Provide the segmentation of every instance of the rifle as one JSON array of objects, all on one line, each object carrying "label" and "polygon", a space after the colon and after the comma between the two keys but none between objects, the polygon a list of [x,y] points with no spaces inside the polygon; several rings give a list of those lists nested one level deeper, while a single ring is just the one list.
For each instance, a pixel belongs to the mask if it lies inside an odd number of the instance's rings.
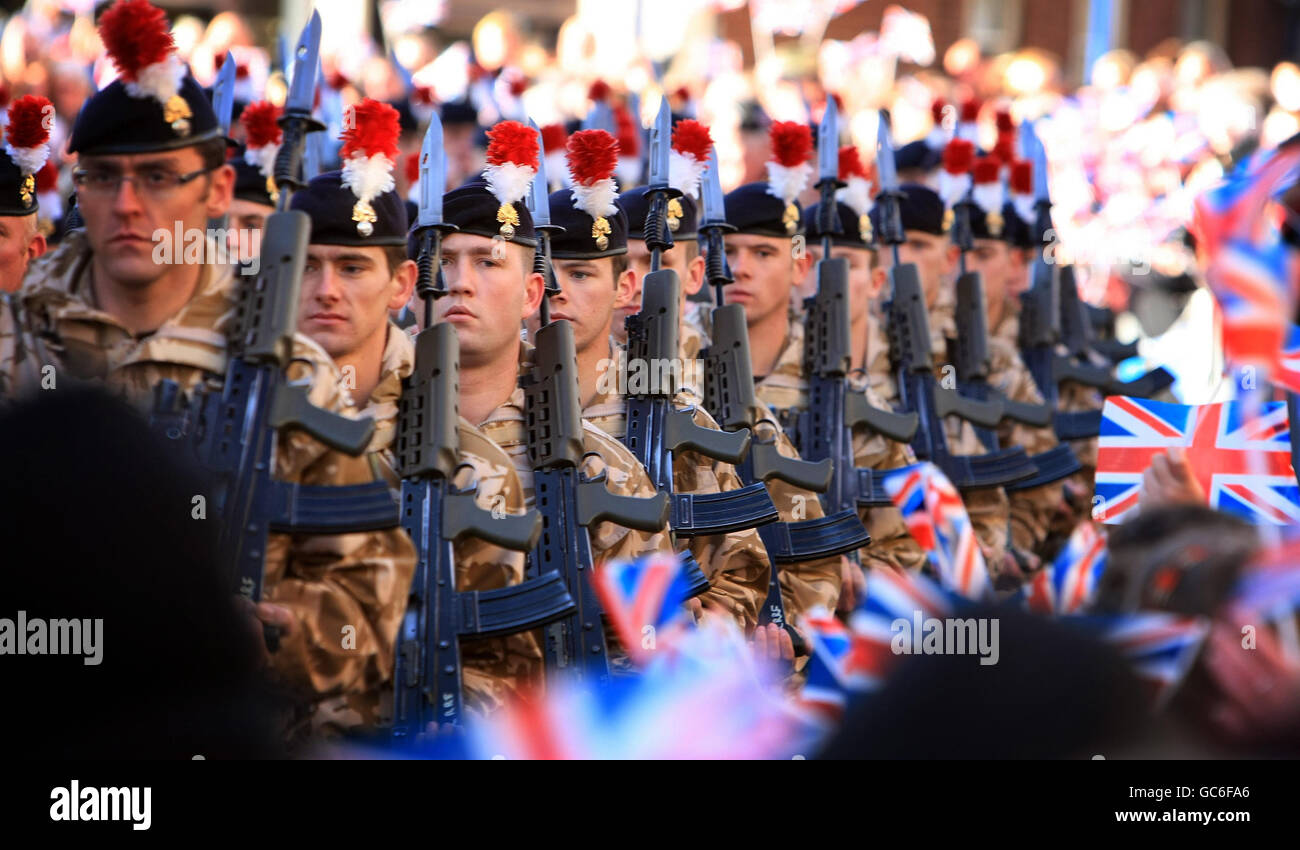
[{"label": "rifle", "polygon": [[881,212],[879,234],[882,243],[892,247],[893,263],[889,273],[891,295],[885,306],[890,344],[890,357],[902,408],[916,413],[920,423],[911,445],[919,459],[933,461],[958,489],[967,490],[1005,486],[1027,478],[1032,472],[1021,459],[1023,452],[1017,449],[992,451],[978,456],[958,456],[949,451],[942,418],[952,414],[977,426],[993,429],[1004,415],[999,400],[982,401],[961,396],[956,390],[938,386],[933,371],[930,334],[924,297],[917,266],[900,262],[898,245],[905,241],[899,206],[900,194],[887,117],[881,112],[877,144],[877,164],[882,188],[878,200]]},{"label": "rifle", "polygon": [[459,463],[458,421],[459,345],[454,326],[433,323],[433,302],[447,293],[440,267],[442,234],[456,229],[441,218],[445,167],[440,119],[434,115],[426,132],[421,155],[420,203],[415,232],[419,246],[417,290],[424,303],[424,329],[416,337],[415,369],[403,383],[397,434],[397,452],[401,474],[402,525],[416,546],[417,561],[402,625],[395,673],[394,738],[413,739],[424,732],[430,722],[459,724],[463,709],[460,639],[499,636],[539,627],[571,612],[576,606],[561,577],[554,574],[527,580],[518,585],[487,591],[456,591],[454,543],[470,535],[511,550],[526,551],[534,545],[541,530],[541,518],[534,509],[521,516],[496,516],[476,505],[474,489],[457,490],[452,481]]},{"label": "rifle", "polygon": [[[778,452],[776,439],[757,436],[755,411],[765,409],[755,391],[745,310],[739,304],[725,304],[725,286],[734,281],[725,256],[723,233],[732,227],[726,223],[716,152],[713,148],[702,184],[704,215],[698,232],[706,244],[706,277],[715,291],[718,306],[712,310],[712,345],[701,354],[705,362],[704,393],[706,406],[725,430],[750,429],[755,435],[747,456],[735,468],[744,485],[776,479],[821,494],[829,488],[834,468],[830,457],[815,462],[785,457]],[[759,623],[789,626],[780,590],[780,566],[853,552],[871,541],[856,512],[848,509],[816,519],[765,524],[757,529],[772,562],[768,594],[760,612]],[[787,628],[798,654],[806,654],[807,648],[797,631]]]},{"label": "rifle", "polygon": [[[259,274],[247,280],[241,290],[224,382],[219,390],[203,389],[186,402],[177,382],[165,380],[156,385],[151,423],[169,440],[187,446],[213,479],[215,508],[220,516],[219,558],[232,569],[231,586],[253,603],[261,599],[267,537],[270,532],[334,534],[393,528],[397,523],[397,507],[384,480],[349,486],[308,486],[274,479],[276,437],[283,428],[299,428],[331,448],[357,457],[365,451],[374,432],[374,420],[348,418],[319,409],[308,401],[306,386],[288,381],[284,372],[291,363],[303,266],[309,240],[310,220],[306,213],[287,209],[293,191],[301,187],[296,166],[306,131],[321,127],[310,115],[313,75],[304,70],[316,63],[320,34],[320,16],[314,12],[299,41],[299,75],[307,84],[292,87],[281,122],[285,138],[275,165],[277,183],[282,187],[277,211],[267,218]],[[267,626],[265,638],[272,652],[278,647],[278,631]]]},{"label": "rifle", "polygon": [[[585,453],[573,330],[569,320],[550,320],[549,296],[560,292],[550,260],[550,232],[559,228],[550,223],[544,162],[541,158],[528,198],[539,240],[533,267],[546,281],[546,292],[541,305],[541,325],[535,337],[534,368],[522,380],[526,401],[529,457],[533,470],[534,497],[542,515],[542,538],[530,554],[530,573],[551,575],[561,580],[575,597],[576,609],[548,630],[544,649],[548,668],[590,683],[603,683],[609,676],[608,652],[601,620],[601,609],[591,579],[594,563],[588,528],[605,519],[629,528],[650,532],[661,531],[667,520],[669,507],[666,493],[647,498],[616,496],[605,487],[605,473],[590,479],[580,470]],[[709,585],[692,558],[689,565],[694,565],[693,590],[699,593]]]},{"label": "rifle", "polygon": [[[974,246],[970,215],[974,204],[970,191],[955,205],[954,240],[959,249],[959,274],[956,285],[956,309],[957,339],[949,344],[958,383],[958,389],[964,396],[982,401],[996,400],[1001,402],[1005,419],[1036,427],[1048,427],[1052,421],[1052,409],[1045,404],[1031,404],[1011,399],[988,383],[989,373],[988,333],[985,291],[981,273],[967,269],[967,253]],[[1059,481],[1079,471],[1082,467],[1068,444],[1063,443],[1029,458],[1021,451],[1024,462],[1035,469],[1030,477],[1006,486],[1007,491],[1025,490]],[[1000,448],[996,430],[976,426],[975,432],[987,450],[994,451]]]},{"label": "rifle", "polygon": [[[668,185],[671,118],[667,101],[663,101],[651,134],[649,208],[644,225],[644,238],[651,252],[651,271],[644,277],[642,311],[627,318],[627,363],[651,364],[666,379],[630,383],[626,400],[627,428],[623,441],[643,465],[657,488],[671,497],[670,525],[674,533],[685,536],[725,534],[775,521],[779,515],[764,485],[758,481],[734,491],[711,494],[686,494],[673,492],[673,458],[681,451],[696,451],[711,458],[737,464],[748,451],[750,431],[722,431],[701,427],[693,421],[693,408],[679,410],[673,405],[676,392],[674,369],[658,370],[658,364],[676,364],[679,354],[681,283],[676,271],[661,268],[661,254],[674,245],[665,214],[669,199],[681,194]],[[630,387],[649,384],[640,392],[632,392]]]},{"label": "rifle", "polygon": [[[1059,396],[1059,383],[1070,380],[1114,394],[1153,394],[1169,384],[1167,371],[1154,370],[1131,386],[1115,380],[1106,370],[1074,360],[1076,354],[1087,357],[1086,340],[1079,335],[1086,332],[1087,318],[1081,309],[1072,269],[1048,260],[1047,251],[1053,235],[1045,149],[1030,122],[1022,126],[1023,144],[1033,163],[1036,217],[1034,226],[1041,248],[1032,265],[1032,287],[1020,296],[1022,304],[1019,342],[1023,359],[1048,405],[1055,410]],[[1054,427],[1061,441],[1095,438],[1100,432],[1101,411],[1059,412],[1054,413]],[[1056,346],[1062,339],[1062,319],[1069,323],[1071,355],[1059,355]]]}]

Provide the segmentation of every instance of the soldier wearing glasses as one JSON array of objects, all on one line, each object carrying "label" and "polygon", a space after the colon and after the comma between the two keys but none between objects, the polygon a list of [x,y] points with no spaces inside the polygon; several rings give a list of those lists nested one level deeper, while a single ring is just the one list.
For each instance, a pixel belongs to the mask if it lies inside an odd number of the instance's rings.
[{"label": "soldier wearing glasses", "polygon": [[[10,394],[47,391],[80,379],[100,381],[146,411],[160,379],[174,379],[187,393],[202,383],[219,388],[227,366],[227,339],[244,279],[205,236],[200,257],[186,250],[158,251],[159,242],[180,232],[206,234],[207,222],[228,212],[235,183],[235,172],[226,162],[226,144],[206,95],[171,50],[165,15],[143,0],[121,0],[101,18],[100,33],[122,76],[88,101],[78,116],[67,147],[79,157],[74,176],[85,231],[70,233],[58,249],[33,263],[16,298],[18,308],[0,319],[0,390],[7,375]],[[250,617],[280,628],[280,646],[265,659],[305,710],[325,699],[370,691],[392,671],[395,638],[414,566],[414,547],[398,527],[384,531],[334,535],[272,534],[268,540],[263,601],[249,608]],[[281,431],[275,455],[276,477],[297,483],[321,485],[367,483],[375,478],[369,463],[328,449],[301,431]],[[337,368],[322,347],[300,333],[295,338],[290,379],[310,382],[309,398],[317,407],[341,413],[349,403]],[[113,28],[139,29],[158,26],[169,47],[165,56],[131,57],[114,51]],[[175,70],[174,91],[158,91],[158,80]]]}]

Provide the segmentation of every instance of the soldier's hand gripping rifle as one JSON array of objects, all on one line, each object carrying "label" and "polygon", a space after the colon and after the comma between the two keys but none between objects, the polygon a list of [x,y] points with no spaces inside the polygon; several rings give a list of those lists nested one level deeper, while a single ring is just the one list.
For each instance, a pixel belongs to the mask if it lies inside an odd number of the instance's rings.
[{"label": "soldier's hand gripping rifle", "polygon": [[[571,322],[564,320],[551,321],[548,298],[559,291],[550,262],[550,232],[559,228],[550,224],[544,157],[539,157],[539,166],[527,199],[539,240],[533,268],[547,281],[541,308],[542,325],[535,336],[534,367],[523,380],[526,402],[528,453],[533,472],[534,498],[542,516],[541,538],[530,554],[530,574],[553,576],[566,584],[575,599],[576,608],[547,631],[544,648],[548,670],[593,684],[607,680],[609,673],[608,653],[601,617],[601,609],[591,580],[594,564],[588,528],[605,519],[628,528],[650,532],[660,531],[667,521],[669,506],[664,492],[647,499],[612,495],[605,486],[605,473],[590,478],[582,472],[585,451],[579,394],[576,350]],[[708,587],[707,581],[696,564],[693,583],[697,592]]]},{"label": "soldier's hand gripping rifle", "polygon": [[815,295],[805,300],[804,372],[808,379],[808,406],[786,424],[803,460],[812,461],[830,460],[834,468],[830,483],[822,498],[828,514],[842,514],[862,507],[892,505],[880,478],[854,464],[852,430],[865,426],[897,442],[908,442],[914,438],[919,422],[915,413],[898,413],[871,407],[864,392],[855,391],[848,383],[851,360],[850,328],[851,324],[847,259],[831,257],[832,234],[840,232],[835,191],[841,184],[838,179],[838,125],[836,103],[828,101],[818,132],[819,208],[823,255],[817,264],[818,287]]},{"label": "soldier's hand gripping rifle", "polygon": [[417,290],[424,303],[424,329],[417,335],[414,371],[403,383],[397,434],[397,453],[401,475],[402,526],[415,544],[417,560],[400,634],[395,673],[394,738],[410,741],[430,730],[430,724],[459,724],[463,711],[460,639],[499,636],[539,627],[573,611],[575,606],[561,575],[551,574],[529,579],[522,584],[486,591],[457,591],[454,544],[469,535],[515,551],[529,551],[541,533],[541,517],[534,509],[521,516],[497,516],[475,504],[475,488],[457,489],[453,480],[459,464],[458,412],[459,344],[453,325],[432,322],[434,300],[447,293],[440,268],[442,235],[457,228],[442,221],[442,195],[445,179],[441,122],[435,114],[425,135],[420,162],[420,202],[415,234],[419,246]]},{"label": "soldier's hand gripping rifle", "polygon": [[[673,488],[673,458],[682,451],[695,451],[711,458],[735,464],[748,452],[750,433],[747,429],[728,432],[701,427],[694,422],[693,409],[677,409],[674,404],[679,358],[681,283],[676,271],[661,268],[661,254],[673,246],[666,215],[668,200],[681,193],[669,186],[669,155],[671,143],[671,115],[665,99],[651,132],[650,157],[649,208],[644,225],[645,242],[651,253],[650,270],[643,282],[641,312],[627,318],[627,365],[648,370],[656,380],[630,382],[626,402],[627,425],[624,442],[646,469],[657,489],[671,496],[670,524],[674,533],[685,537],[724,534],[775,521],[779,516],[764,485],[758,481],[734,491],[706,494],[674,493]],[[642,392],[632,392],[631,387],[642,387]]]},{"label": "soldier's hand gripping rifle", "polygon": [[[385,481],[349,486],[313,486],[293,484],[274,479],[276,439],[281,429],[298,428],[333,449],[358,457],[365,451],[374,432],[373,419],[350,419],[315,407],[308,399],[308,386],[287,380],[286,370],[292,362],[301,280],[309,242],[310,220],[306,213],[287,209],[292,193],[301,186],[297,169],[305,134],[323,127],[310,116],[321,26],[319,15],[314,12],[297,44],[297,70],[281,122],[285,136],[274,169],[280,193],[277,211],[267,218],[258,275],[244,277],[222,387],[197,391],[187,403],[175,381],[163,380],[156,388],[152,423],[170,440],[188,442],[201,466],[210,474],[215,490],[209,503],[220,515],[219,556],[232,572],[232,587],[253,603],[261,599],[268,532],[335,534],[396,527],[397,507]],[[277,630],[266,628],[268,647],[278,646]]]},{"label": "soldier's hand gripping rifle", "polygon": [[938,386],[934,375],[926,301],[916,265],[900,263],[898,245],[905,241],[899,205],[900,193],[887,117],[881,112],[877,143],[877,165],[882,188],[877,202],[881,210],[879,236],[883,245],[888,245],[893,253],[889,276],[891,295],[885,307],[890,343],[890,357],[902,409],[918,414],[920,424],[911,445],[919,459],[935,462],[957,488],[965,490],[1005,486],[1027,477],[1021,450],[999,450],[976,456],[957,456],[949,450],[942,420],[952,414],[979,427],[994,428],[1003,416],[1002,406],[997,400],[983,401],[962,397],[956,390]]},{"label": "soldier's hand gripping rifle", "polygon": [[[989,361],[986,301],[982,274],[967,269],[967,252],[973,248],[971,217],[975,204],[969,191],[954,207],[953,240],[959,249],[959,274],[956,285],[956,311],[957,339],[949,344],[959,390],[963,396],[983,401],[996,400],[1001,403],[1005,419],[1040,428],[1052,425],[1053,409],[1045,404],[1032,404],[1013,400],[989,384]],[[1009,490],[1029,489],[1059,481],[1079,471],[1081,467],[1069,444],[1062,443],[1044,452],[1026,458],[1024,462],[1035,469],[1032,476],[1005,486]],[[976,432],[987,451],[1000,449],[997,433],[993,428],[975,427]]]}]

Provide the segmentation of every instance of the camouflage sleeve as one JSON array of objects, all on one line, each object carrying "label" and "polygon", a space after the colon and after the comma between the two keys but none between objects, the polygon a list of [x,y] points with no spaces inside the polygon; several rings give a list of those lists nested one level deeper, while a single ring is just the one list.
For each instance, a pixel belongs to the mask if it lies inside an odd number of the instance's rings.
[{"label": "camouflage sleeve", "polygon": [[[859,510],[872,540],[870,545],[860,550],[860,558],[863,566],[868,568],[886,566],[902,570],[920,570],[927,562],[927,554],[910,534],[901,511],[892,505]],[[889,470],[915,463],[915,457],[910,447],[870,432],[861,430],[854,433],[853,442],[855,465],[876,470]],[[867,389],[868,400],[874,407],[888,409],[887,403],[872,391]]]},{"label": "camouflage sleeve", "polygon": [[[1012,543],[1018,550],[1041,554],[1052,522],[1063,499],[1063,483],[1057,482],[1026,490],[1009,492]],[[995,337],[990,343],[994,351],[991,375],[993,385],[1012,400],[1033,404],[1042,404],[1044,400],[1014,347]],[[1000,446],[1021,446],[1030,456],[1055,448],[1057,441],[1052,428],[1034,428],[1004,419],[998,430]]]},{"label": "camouflage sleeve", "polygon": [[[390,675],[394,664],[395,641],[414,568],[414,545],[399,527],[379,531],[336,535],[276,534],[269,540],[266,573],[266,600],[287,606],[296,615],[296,627],[281,639],[281,647],[273,656],[275,669],[290,686],[316,696],[377,689]],[[277,456],[277,476],[285,480],[311,485],[343,485],[367,483],[385,475],[376,455],[352,457],[325,447],[296,429],[280,435]],[[298,337],[295,369],[312,372],[311,402],[336,413],[345,409],[337,368],[314,343]]]},{"label": "camouflage sleeve", "polygon": [[[701,598],[733,613],[738,625],[746,629],[755,628],[759,611],[766,596],[770,576],[766,549],[754,528],[721,535],[698,536],[678,543],[679,548],[688,547],[710,581],[710,588]],[[674,457],[673,488],[678,493],[708,494],[738,490],[742,486],[733,466],[693,452],[684,452]],[[718,426],[710,416],[700,408],[694,408],[694,418],[697,425],[716,430]]]},{"label": "camouflage sleeve", "polygon": [[[536,633],[531,631],[506,636],[462,641],[461,650],[465,704],[467,710],[480,714],[487,714],[501,707],[508,699],[540,676],[542,669],[542,652]],[[460,432],[463,461],[472,469],[472,479],[477,485],[476,503],[485,510],[502,510],[509,514],[521,514],[525,507],[524,494],[517,474],[508,456],[466,422],[462,422]],[[471,537],[455,546],[458,591],[487,590],[523,583],[525,575],[525,553],[509,551]],[[458,481],[461,487],[469,482]]]}]

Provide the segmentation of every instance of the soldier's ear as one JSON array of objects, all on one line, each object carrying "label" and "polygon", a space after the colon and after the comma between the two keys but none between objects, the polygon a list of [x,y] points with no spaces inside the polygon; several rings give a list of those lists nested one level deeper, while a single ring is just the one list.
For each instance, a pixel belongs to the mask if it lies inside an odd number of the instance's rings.
[{"label": "soldier's ear", "polygon": [[884,288],[888,278],[888,272],[881,264],[876,263],[870,271],[870,283],[868,291],[868,300],[873,301],[879,298]]},{"label": "soldier's ear", "polygon": [[792,241],[791,252],[796,284],[804,281],[813,267],[814,259],[811,252],[807,250],[796,250]]},{"label": "soldier's ear", "polygon": [[414,285],[418,275],[418,269],[415,262],[409,259],[402,262],[394,272],[393,279],[397,284],[397,288],[393,292],[387,304],[388,310],[398,310],[410,300],[414,291]]},{"label": "soldier's ear", "polygon": [[540,304],[544,296],[545,286],[544,278],[540,273],[530,272],[525,277],[524,301],[520,318],[521,321],[527,318],[540,309]]},{"label": "soldier's ear", "polygon": [[211,172],[211,179],[207,195],[204,200],[206,208],[207,218],[212,219],[220,218],[227,213],[232,203],[235,174],[233,167],[228,164],[224,164]]},{"label": "soldier's ear", "polygon": [[703,286],[706,267],[706,262],[703,256],[697,252],[688,265],[686,279],[682,281],[684,292],[688,297],[697,294]]},{"label": "soldier's ear", "polygon": [[620,308],[631,304],[633,297],[638,293],[638,275],[630,266],[620,274],[616,282],[616,296],[613,308]]}]

